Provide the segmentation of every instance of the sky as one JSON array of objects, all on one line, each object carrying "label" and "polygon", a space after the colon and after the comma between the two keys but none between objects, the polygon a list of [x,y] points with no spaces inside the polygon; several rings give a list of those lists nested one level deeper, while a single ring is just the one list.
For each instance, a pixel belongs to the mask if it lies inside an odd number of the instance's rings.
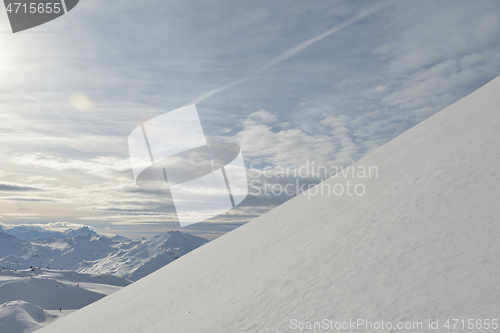
[{"label": "sky", "polygon": [[[102,233],[119,234],[130,237],[145,237],[172,230],[180,230],[211,239],[245,223],[291,198],[287,193],[265,195],[264,184],[315,184],[323,178],[316,175],[296,179],[275,176],[280,170],[307,166],[346,167],[423,120],[477,89],[497,76],[500,70],[500,2],[496,1],[238,1],[108,1],[82,0],[74,9],[58,19],[26,31],[12,34],[5,10],[0,7],[0,224],[6,227],[23,224],[57,228],[87,225]],[[180,228],[168,192],[138,188],[134,180],[129,159],[127,139],[130,133],[147,120],[192,103],[196,105],[207,141],[233,142],[240,146],[246,164],[249,183],[253,181],[249,196],[238,207],[208,221]]]}]

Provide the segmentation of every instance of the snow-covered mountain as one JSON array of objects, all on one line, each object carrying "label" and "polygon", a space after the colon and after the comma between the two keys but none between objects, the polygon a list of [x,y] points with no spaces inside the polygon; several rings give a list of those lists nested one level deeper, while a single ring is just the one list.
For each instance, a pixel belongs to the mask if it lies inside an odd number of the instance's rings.
[{"label": "snow-covered mountain", "polygon": [[86,226],[76,230],[71,229],[66,231],[62,233],[62,237],[60,238],[69,238],[81,236],[86,237],[91,237],[98,236],[98,234],[97,233]]},{"label": "snow-covered mountain", "polygon": [[[361,196],[312,195],[318,188],[298,196],[264,215],[186,255],[171,264],[107,297],[67,316],[42,329],[39,333],[94,332],[239,332],[296,331],[301,328],[318,332],[318,322],[324,330],[353,332],[350,320],[359,332],[444,332],[451,319],[459,319],[458,326],[451,322],[452,332],[465,332],[471,318],[476,331],[494,331],[492,322],[499,322],[500,230],[499,180],[500,153],[500,76],[480,89],[426,120],[357,162],[353,166],[378,166],[379,178],[362,179],[367,192]],[[360,182],[349,173],[318,184],[326,188],[339,184]],[[410,325],[411,329],[399,329],[400,325]],[[485,321],[491,329],[485,330]]]},{"label": "snow-covered mountain", "polygon": [[44,238],[33,238],[32,230],[25,232],[15,231],[19,235],[23,236],[27,239],[20,239],[4,232],[0,232],[0,269],[9,269],[18,270],[32,267],[40,267],[55,270],[72,270],[82,273],[114,274],[135,281],[147,275],[207,242],[205,239],[179,232],[170,232],[156,236],[150,239],[132,240],[121,237],[113,237],[99,236],[89,228],[85,227],[77,230],[70,230],[63,233],[59,233],[53,238],[47,238],[46,232],[40,231]]}]

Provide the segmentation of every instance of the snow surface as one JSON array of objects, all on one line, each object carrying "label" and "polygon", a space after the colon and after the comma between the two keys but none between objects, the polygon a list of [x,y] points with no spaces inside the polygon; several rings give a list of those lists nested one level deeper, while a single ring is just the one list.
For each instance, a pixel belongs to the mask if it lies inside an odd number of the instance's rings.
[{"label": "snow surface", "polygon": [[54,271],[37,268],[33,270],[12,271],[8,270],[0,271],[0,332],[11,333],[21,332],[26,333],[32,332],[50,323],[59,317],[64,316],[128,285],[131,281],[111,275],[83,274],[71,271]]},{"label": "snow surface", "polygon": [[12,301],[0,305],[0,328],[1,332],[10,333],[27,333],[32,332],[41,327],[51,322],[62,314],[62,312],[58,314],[54,311],[48,311],[28,302],[22,301]]},{"label": "snow surface", "polygon": [[54,310],[62,308],[67,309],[79,309],[125,286],[129,285],[131,281],[111,275],[85,274],[69,271],[53,271],[42,269],[35,269],[34,271],[30,270],[18,271],[0,271],[0,304],[15,300],[21,300],[35,304],[45,309]]},{"label": "snow surface", "polygon": [[[357,162],[354,166],[379,166],[379,178],[363,179],[366,190],[365,196],[336,196],[320,195],[310,198],[300,195],[264,215],[186,255],[171,264],[107,297],[67,316],[40,330],[41,333],[94,332],[237,332],[292,331],[290,322],[320,321],[324,319],[343,321],[362,319],[374,321],[420,321],[427,325],[429,319],[442,322],[448,318],[500,319],[500,241],[499,169],[500,161],[500,77],[484,87],[426,120]],[[328,179],[325,184],[360,182],[349,175]],[[417,332],[431,331],[425,327]],[[375,331],[359,328],[360,332]],[[435,332],[448,331],[442,328]]]},{"label": "snow surface", "polygon": [[[45,238],[48,234],[43,231],[16,227],[6,231],[25,237],[20,239],[10,234],[0,232],[0,269],[26,269],[32,266],[61,270],[73,270],[82,273],[114,274],[132,280],[137,280],[175,260],[181,256],[206,243],[206,239],[179,232],[170,232],[144,240],[132,240],[121,237],[110,238],[98,235],[93,231],[85,227],[77,230],[69,230],[63,233],[48,233],[54,238]],[[36,235],[44,238],[32,238]]]}]

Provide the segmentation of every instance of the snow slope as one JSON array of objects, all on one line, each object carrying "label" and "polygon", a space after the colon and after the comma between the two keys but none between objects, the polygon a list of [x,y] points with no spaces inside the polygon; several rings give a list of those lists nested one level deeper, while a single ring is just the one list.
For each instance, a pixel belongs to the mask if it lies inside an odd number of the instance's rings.
[{"label": "snow slope", "polygon": [[28,302],[20,301],[12,301],[0,305],[0,326],[1,332],[10,333],[27,333],[32,332],[39,328],[44,326],[56,319],[59,315],[54,311],[48,311]]},{"label": "snow slope", "polygon": [[[440,329],[432,332],[448,331],[443,327],[447,318],[470,319],[500,319],[500,222],[499,188],[500,144],[500,76],[477,91],[426,120],[357,162],[354,166],[379,166],[379,178],[363,179],[366,190],[365,196],[346,196],[320,195],[310,198],[300,195],[253,221],[213,241],[131,285],[42,329],[40,333],[93,332],[290,332],[301,323],[326,319],[340,322],[361,319],[377,322],[423,322],[421,330],[393,330],[397,332],[429,332],[428,320],[439,320]],[[353,176],[349,174],[345,178],[331,178],[323,184],[344,183]],[[365,327],[357,327],[360,332],[376,332]],[[349,327],[341,332],[354,331]]]},{"label": "snow slope", "polygon": [[46,325],[59,317],[66,315],[122,288],[129,285],[131,281],[111,275],[91,275],[68,271],[52,271],[44,269],[30,269],[21,271],[0,271],[0,332],[12,333],[17,332],[28,333]]},{"label": "snow slope", "polygon": [[54,271],[36,268],[33,272],[32,270],[16,271],[0,271],[0,304],[11,301],[20,300],[35,304],[45,309],[56,310],[61,308],[66,309],[78,309],[98,300],[110,293],[130,284],[131,281],[111,275],[85,274],[69,271]]},{"label": "snow slope", "polygon": [[[27,230],[19,228],[13,232],[31,240],[24,240],[0,231],[0,268],[7,269],[26,269],[32,266],[54,269],[73,270],[83,273],[102,273],[113,274],[133,280],[137,280],[173,261],[183,255],[208,242],[204,239],[180,232],[170,232],[144,240],[133,240],[117,237],[110,238],[98,235],[93,231],[85,227],[80,229],[59,233],[56,238],[45,238],[47,233],[37,230]],[[45,237],[33,239],[32,236],[41,234]],[[9,232],[15,228],[7,230]]]}]

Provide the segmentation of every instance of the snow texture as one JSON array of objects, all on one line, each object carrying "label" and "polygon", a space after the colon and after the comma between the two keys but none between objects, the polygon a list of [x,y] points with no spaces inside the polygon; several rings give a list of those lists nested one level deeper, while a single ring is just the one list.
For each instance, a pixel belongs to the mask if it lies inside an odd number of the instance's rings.
[{"label": "snow texture", "polygon": [[48,311],[28,302],[22,301],[12,301],[0,305],[0,327],[2,332],[11,333],[28,333],[46,325],[58,317],[59,316],[52,311]]}]

